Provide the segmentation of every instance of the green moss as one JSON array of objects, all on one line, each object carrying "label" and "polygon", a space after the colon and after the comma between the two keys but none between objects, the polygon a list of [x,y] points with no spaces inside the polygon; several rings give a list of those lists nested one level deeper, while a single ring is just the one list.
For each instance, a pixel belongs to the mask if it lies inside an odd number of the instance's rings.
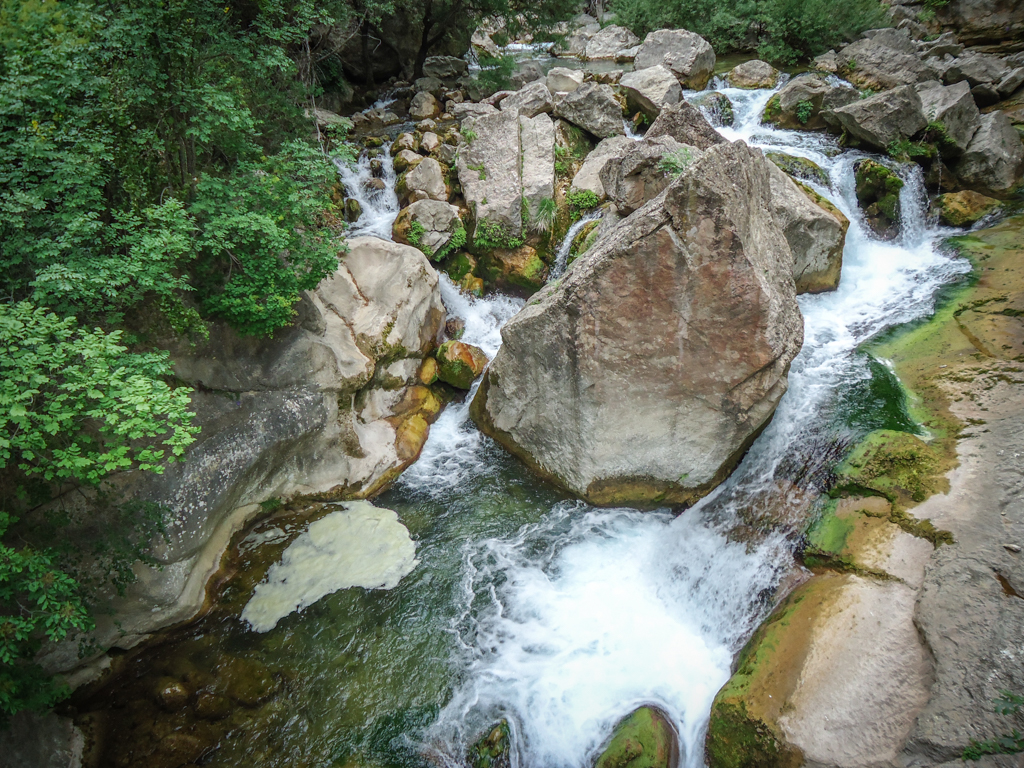
[{"label": "green moss", "polygon": [[588,190],[570,190],[566,196],[566,202],[577,214],[582,211],[594,208],[601,202],[595,192]]},{"label": "green moss", "polygon": [[594,768],[659,768],[673,768],[678,752],[675,733],[663,715],[650,707],[642,707],[623,720],[616,728],[611,740],[596,762]]},{"label": "green moss", "polygon": [[418,221],[413,221],[408,230],[407,239],[410,245],[419,248],[421,245],[423,236],[426,231],[424,226]]},{"label": "green moss", "polygon": [[510,731],[507,720],[503,720],[484,737],[474,744],[469,753],[469,763],[474,768],[507,768],[509,764],[510,746]]},{"label": "green moss", "polygon": [[922,501],[929,493],[932,479],[938,468],[938,463],[926,444],[919,438],[910,434],[889,430],[875,430],[859,443],[850,455],[837,469],[837,488],[841,490],[867,490],[897,503],[904,495],[915,501]]},{"label": "green moss", "polygon": [[474,246],[486,250],[502,249],[511,250],[519,247],[525,242],[523,237],[511,234],[503,225],[484,220],[478,221],[474,235]]},{"label": "green moss", "polygon": [[809,159],[797,157],[780,152],[771,151],[766,153],[766,157],[787,174],[796,178],[814,182],[827,187],[830,181],[828,174],[818,165]]},{"label": "green moss", "polygon": [[705,743],[706,757],[711,768],[773,768],[780,765],[780,744],[769,726],[762,721],[749,716],[744,701],[715,704],[712,711]]},{"label": "green moss", "polygon": [[451,236],[447,244],[437,251],[431,258],[436,262],[441,261],[450,254],[465,246],[467,239],[467,230],[460,224]]},{"label": "green moss", "polygon": [[867,215],[871,218],[881,218],[883,226],[896,224],[899,220],[899,195],[904,183],[894,171],[872,160],[864,160],[857,164],[855,171],[856,194],[859,202]]},{"label": "green moss", "polygon": [[855,528],[851,520],[839,517],[835,514],[836,508],[836,500],[830,500],[824,506],[821,514],[807,532],[808,541],[811,546],[823,551],[838,553],[842,552],[846,545],[848,538]]},{"label": "green moss", "polygon": [[478,179],[482,181],[487,179],[487,175],[484,163],[475,164],[471,164],[467,163],[467,168],[478,172]]},{"label": "green moss", "polygon": [[765,107],[762,116],[762,121],[768,123],[774,123],[781,111],[781,103],[778,95],[775,95],[770,98]]}]

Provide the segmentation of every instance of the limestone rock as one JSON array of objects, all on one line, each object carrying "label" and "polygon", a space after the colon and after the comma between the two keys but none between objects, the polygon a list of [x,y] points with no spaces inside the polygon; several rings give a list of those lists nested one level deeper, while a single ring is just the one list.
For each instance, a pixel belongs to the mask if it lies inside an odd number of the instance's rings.
[{"label": "limestone rock", "polygon": [[824,77],[813,73],[798,76],[789,81],[769,101],[764,110],[763,121],[788,130],[821,130],[827,126],[823,112],[852,104],[860,99],[859,93],[853,88],[832,85]]},{"label": "limestone rock", "polygon": [[787,385],[788,366],[802,344],[802,324],[792,278],[792,255],[771,214],[769,170],[760,152],[740,142],[712,147],[657,198],[611,229],[583,256],[576,260],[561,282],[542,291],[502,329],[503,342],[470,409],[477,424],[535,470],[591,502],[601,504],[670,504],[691,502],[704,495],[724,479],[771,416]]},{"label": "limestone rock", "polygon": [[483,372],[488,362],[486,354],[477,347],[458,341],[446,341],[438,348],[435,357],[438,363],[438,379],[460,389],[469,390],[472,384]]},{"label": "limestone rock", "polygon": [[996,90],[1001,98],[1008,98],[1012,95],[1024,85],[1024,67],[1018,67],[1007,74],[996,86]]},{"label": "limestone rock", "polygon": [[574,91],[583,83],[584,75],[582,71],[569,69],[564,67],[556,67],[549,70],[546,80],[547,87],[551,93],[562,92],[570,92]]},{"label": "limestone rock", "polygon": [[628,28],[615,25],[610,25],[595,33],[586,44],[585,57],[590,60],[609,59],[614,59],[619,51],[635,46],[641,42]]},{"label": "limestone rock", "polygon": [[759,60],[750,60],[733,68],[727,76],[729,82],[734,88],[753,89],[771,88],[775,86],[780,75],[779,71],[766,62]]},{"label": "limestone rock", "polygon": [[997,84],[1012,70],[1000,57],[971,51],[967,51],[956,59],[955,63],[946,70],[943,78],[946,83],[951,85],[958,82],[967,81],[971,87],[987,84]]},{"label": "limestone rock", "polygon": [[810,198],[813,192],[804,190],[773,163],[769,169],[772,198],[772,212],[779,227],[783,232],[793,254],[794,262],[793,272],[797,293],[817,293],[836,289],[839,284],[846,233],[850,222],[836,209],[829,210]]},{"label": "limestone rock", "polygon": [[627,216],[661,193],[674,178],[663,166],[666,156],[677,154],[677,164],[681,166],[699,159],[700,151],[695,148],[683,145],[667,135],[632,143],[620,156],[611,158],[604,166],[600,173],[601,182],[608,197],[615,203],[619,213]]},{"label": "limestone rock", "polygon": [[670,30],[664,29],[651,32],[645,38],[634,59],[634,69],[639,70],[658,65],[664,65],[674,74],[685,89],[702,90],[713,75],[716,58],[713,49],[705,39],[695,33],[685,30]]},{"label": "limestone rock", "polygon": [[929,123],[938,122],[942,124],[944,135],[948,140],[941,145],[940,149],[944,155],[958,156],[963,154],[980,125],[981,117],[967,83],[962,82],[946,87],[934,81],[918,85],[917,91],[921,99],[924,116]]},{"label": "limestone rock", "polygon": [[435,77],[425,76],[415,80],[412,87],[414,91],[418,93],[423,92],[429,93],[437,97],[444,91],[444,84],[440,79]]},{"label": "limestone rock", "polygon": [[431,154],[438,150],[441,145],[440,137],[432,131],[426,131],[422,137],[420,145],[420,152],[426,154]]},{"label": "limestone rock", "polygon": [[[420,154],[408,149],[403,149],[396,154],[393,160],[393,164],[394,170],[398,173],[402,173],[418,165],[424,159]],[[373,189],[382,190],[386,189],[386,184],[382,179],[376,178],[368,179],[368,186],[372,185]]]},{"label": "limestone rock", "polygon": [[931,64],[921,59],[915,50],[909,51],[896,49],[887,44],[885,39],[877,37],[859,40],[841,49],[838,54],[839,74],[858,87],[885,90],[905,85],[937,79],[938,73]]},{"label": "limestone rock", "polygon": [[727,141],[712,127],[698,109],[684,100],[663,110],[647,131],[644,138],[651,139],[661,136],[668,136],[680,143],[696,147],[703,150],[718,144],[723,144]]},{"label": "limestone rock", "polygon": [[543,81],[539,81],[530,84],[500,101],[500,110],[531,118],[542,113],[550,113],[553,109],[553,105],[551,93]]},{"label": "limestone rock", "polygon": [[468,63],[463,59],[451,56],[430,56],[424,61],[423,70],[424,75],[442,79],[455,79],[468,73]]},{"label": "limestone rock", "polygon": [[587,155],[586,159],[573,178],[571,190],[576,192],[587,191],[593,192],[601,202],[608,196],[601,180],[601,173],[606,164],[614,158],[619,157],[630,147],[634,144],[633,140],[624,136],[614,136],[601,141],[593,151]]},{"label": "limestone rock", "polygon": [[[526,212],[532,225],[537,228],[551,227],[554,215],[555,157],[554,153],[555,139],[554,124],[549,115],[542,113],[532,118],[520,116],[520,137],[522,157],[522,199],[526,204]],[[544,201],[550,201],[550,208],[546,210]],[[546,216],[552,220],[543,221]]]},{"label": "limestone rock", "polygon": [[458,174],[467,206],[474,212],[476,237],[484,230],[513,238],[519,237],[522,232],[521,203],[521,167],[519,146],[519,117],[514,111],[504,111],[468,119],[463,123],[462,134],[464,140],[457,160]]},{"label": "limestone rock", "polygon": [[604,138],[624,134],[621,107],[610,86],[586,81],[576,90],[566,94],[556,103],[555,114],[560,117],[584,129],[598,138]]},{"label": "limestone rock", "polygon": [[482,260],[486,272],[491,283],[502,288],[524,289],[531,294],[543,286],[549,275],[547,264],[542,260],[534,248],[526,244],[511,248],[499,248],[489,251]]},{"label": "limestone rock", "polygon": [[679,761],[679,750],[678,737],[671,722],[664,713],[653,707],[640,707],[617,725],[609,743],[595,763],[595,768],[625,768],[631,766],[649,768],[676,768]]},{"label": "limestone rock", "polygon": [[830,177],[821,167],[809,159],[786,154],[781,152],[766,152],[765,156],[777,166],[792,178],[815,183],[825,187],[830,186]]},{"label": "limestone rock", "polygon": [[[442,169],[437,160],[427,157],[404,175],[401,186],[408,191],[408,195],[414,199],[421,199],[425,197],[433,200],[446,201],[448,194]],[[423,194],[417,196],[418,192]]]},{"label": "limestone rock", "polygon": [[831,50],[814,58],[813,62],[815,70],[831,74],[837,74],[839,66],[838,56],[834,50]]},{"label": "limestone rock", "polygon": [[501,54],[500,50],[490,37],[490,35],[481,28],[477,28],[473,33],[470,41],[473,51],[478,55],[483,55],[492,58],[498,58]]},{"label": "limestone rock", "polygon": [[1001,112],[995,111],[981,117],[980,124],[969,145],[954,170],[961,183],[966,187],[993,197],[1007,196],[1020,182],[1024,167],[1024,147],[1021,142],[1021,136],[1014,128],[1008,117]]},{"label": "limestone rock", "polygon": [[435,97],[430,93],[425,91],[421,91],[414,96],[410,105],[409,114],[412,119],[416,120],[420,120],[437,117],[442,111],[441,105]]},{"label": "limestone rock", "polygon": [[[393,237],[395,241],[411,245],[420,249],[431,259],[437,260],[447,255],[454,238],[465,243],[466,233],[457,208],[445,202],[431,199],[416,201],[400,212],[393,226]],[[459,247],[460,243],[451,247]]]},{"label": "limestone rock", "polygon": [[692,98],[690,102],[699,109],[711,126],[733,126],[735,118],[733,104],[725,94],[715,91],[705,91]]},{"label": "limestone rock", "polygon": [[958,192],[942,194],[936,197],[933,203],[933,209],[938,215],[941,222],[945,225],[959,227],[972,225],[988,214],[1000,207],[1000,201],[970,190],[966,190]]},{"label": "limestone rock", "polygon": [[968,45],[997,45],[1020,39],[1024,31],[1024,6],[1012,0],[952,0],[947,5],[937,8],[937,20],[946,28],[955,29],[963,42]]},{"label": "limestone rock", "polygon": [[924,129],[928,122],[924,116],[921,98],[912,86],[902,86],[833,110],[835,117],[849,135],[870,146],[885,151],[892,142],[909,138]]},{"label": "limestone rock", "polygon": [[467,118],[475,118],[494,113],[498,111],[494,106],[487,104],[482,104],[467,102],[455,104],[452,113],[454,118],[461,121]]},{"label": "limestone rock", "polygon": [[415,134],[407,132],[399,134],[395,139],[390,148],[390,153],[393,157],[398,155],[403,150],[417,151],[419,147],[420,141]]},{"label": "limestone rock", "polygon": [[641,111],[651,119],[656,119],[664,107],[679,103],[682,99],[682,89],[674,75],[662,65],[647,68],[624,74],[620,81],[620,85],[625,91],[630,113]]}]

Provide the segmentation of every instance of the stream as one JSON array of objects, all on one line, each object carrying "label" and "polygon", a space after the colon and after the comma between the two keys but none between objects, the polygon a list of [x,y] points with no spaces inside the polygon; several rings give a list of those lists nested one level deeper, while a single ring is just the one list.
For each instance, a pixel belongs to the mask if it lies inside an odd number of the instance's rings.
[{"label": "stream", "polygon": [[[758,121],[771,92],[720,88],[734,103],[735,124],[722,135],[813,160],[829,174],[831,185],[814,187],[851,220],[839,290],[799,299],[805,322],[805,343],[790,372],[788,389],[772,421],[725,484],[684,513],[592,508],[545,484],[473,427],[466,402],[450,404],[433,427],[421,457],[375,504],[395,510],[416,542],[419,566],[392,591],[343,590],[287,617],[267,634],[255,634],[231,612],[220,612],[197,623],[156,656],[167,670],[184,658],[204,672],[224,653],[257,661],[282,681],[271,700],[228,716],[217,749],[202,762],[207,766],[464,766],[467,747],[503,717],[513,731],[513,768],[583,768],[591,764],[617,720],[644,702],[659,705],[676,724],[685,768],[703,766],[703,737],[713,697],[730,676],[730,664],[752,631],[803,574],[792,555],[831,468],[850,444],[874,428],[914,428],[888,366],[857,351],[860,344],[888,328],[928,315],[940,288],[968,271],[968,264],[937,249],[947,233],[929,222],[920,170],[902,166],[904,227],[898,241],[876,241],[857,210],[852,165],[865,154],[840,149],[832,136],[771,129]],[[523,303],[500,294],[478,299],[462,294],[442,275],[443,298],[449,313],[465,320],[465,340],[493,355],[501,344],[500,328]],[[360,197],[364,213],[353,232],[387,236],[396,211],[391,169],[388,190]],[[256,526],[241,550],[240,570],[281,552],[256,546],[289,528]],[[252,586],[243,579],[228,589],[222,599],[242,606]],[[358,188],[371,172],[367,162],[342,174],[346,186]]]}]

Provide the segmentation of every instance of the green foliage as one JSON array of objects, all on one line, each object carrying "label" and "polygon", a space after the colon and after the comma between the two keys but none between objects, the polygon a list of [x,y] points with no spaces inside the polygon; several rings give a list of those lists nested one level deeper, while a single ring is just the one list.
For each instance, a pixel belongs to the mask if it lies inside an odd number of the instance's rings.
[{"label": "green foliage", "polygon": [[797,103],[795,110],[795,115],[797,119],[802,125],[806,125],[814,114],[814,107],[812,102],[807,100]]},{"label": "green foliage", "polygon": [[612,7],[617,15],[617,22],[630,28],[641,37],[658,28],[686,28],[706,38],[719,54],[732,50],[749,50],[752,34],[755,38],[759,58],[784,63],[819,54],[853,40],[863,30],[887,25],[885,9],[877,0],[853,0],[839,4],[827,0],[694,0],[614,0]]},{"label": "green foliage", "polygon": [[494,91],[509,90],[512,86],[511,78],[517,67],[516,58],[510,54],[504,54],[497,57],[481,56],[479,62],[481,69],[475,76],[479,83],[486,89]]},{"label": "green foliage", "polygon": [[[975,761],[986,755],[1013,754],[1024,752],[1024,736],[1016,728],[1011,731],[998,737],[980,742],[972,739],[967,747],[963,751],[961,759]],[[995,700],[995,710],[998,714],[1014,716],[1020,715],[1024,709],[1024,697],[1007,690],[1003,690],[1000,697]]]},{"label": "green foliage", "polygon": [[407,239],[410,245],[418,248],[421,244],[423,235],[427,232],[422,223],[418,221],[413,221],[410,227],[407,235]]},{"label": "green foliage", "polygon": [[474,246],[479,249],[490,250],[500,249],[511,250],[519,247],[526,241],[520,236],[514,236],[510,233],[500,224],[482,220],[477,223],[474,235]]},{"label": "green foliage", "polygon": [[592,209],[601,202],[595,192],[588,190],[570,190],[566,196],[567,204],[576,212]]},{"label": "green foliage", "polygon": [[664,154],[659,162],[658,167],[661,172],[674,176],[678,176],[691,164],[693,159],[692,153],[687,147],[681,147],[680,149]]},{"label": "green foliage", "polygon": [[460,132],[462,137],[468,144],[472,144],[478,137],[477,133],[470,129],[464,129]]},{"label": "green foliage", "polygon": [[543,198],[538,204],[535,220],[532,224],[537,231],[546,232],[550,232],[554,225],[557,215],[557,204],[553,198]]},{"label": "green foliage", "polygon": [[468,236],[465,227],[460,224],[452,235],[447,244],[440,249],[432,257],[435,262],[442,260],[450,254],[465,246]]},{"label": "green foliage", "polygon": [[467,168],[478,172],[478,179],[482,181],[482,180],[486,180],[487,176],[485,167],[484,163],[472,164],[467,163]]}]

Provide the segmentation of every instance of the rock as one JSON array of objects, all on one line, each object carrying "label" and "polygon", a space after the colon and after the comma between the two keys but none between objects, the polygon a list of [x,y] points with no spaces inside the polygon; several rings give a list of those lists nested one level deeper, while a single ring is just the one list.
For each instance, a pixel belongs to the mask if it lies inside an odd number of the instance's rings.
[{"label": "rock", "polygon": [[653,121],[665,106],[679,103],[682,99],[682,89],[674,75],[661,65],[655,66],[624,74],[619,83],[625,92],[630,113],[641,111]]},{"label": "rock", "polygon": [[362,214],[362,208],[358,200],[354,198],[348,198],[345,202],[345,220],[351,223],[357,221]]},{"label": "rock", "polygon": [[943,139],[938,147],[944,156],[958,156],[963,154],[980,125],[981,117],[967,83],[962,82],[946,87],[934,81],[918,85],[917,91],[921,99],[923,113],[929,124],[941,123]]},{"label": "rock", "polygon": [[256,659],[223,655],[216,666],[217,688],[239,704],[248,707],[254,707],[266,702],[276,693],[279,684],[267,666]]},{"label": "rock", "polygon": [[766,62],[759,60],[750,60],[735,67],[728,73],[727,78],[730,84],[735,88],[750,89],[756,89],[771,88],[775,86],[780,75],[779,71]]},{"label": "rock", "polygon": [[425,158],[417,165],[406,173],[402,181],[402,185],[408,192],[410,196],[418,191],[423,193],[431,200],[446,201],[448,197],[443,171],[438,161],[432,158]]},{"label": "rock", "polygon": [[813,65],[816,70],[830,74],[837,74],[839,67],[838,57],[834,49],[818,56],[813,59]]},{"label": "rock", "polygon": [[624,134],[621,105],[617,100],[610,86],[586,81],[577,90],[566,94],[556,103],[555,110],[556,115],[584,129],[598,138],[604,138]]},{"label": "rock", "polygon": [[631,63],[635,60],[636,54],[639,52],[640,46],[639,44],[621,50],[616,53],[614,59],[618,63]]},{"label": "rock", "polygon": [[922,100],[912,86],[902,86],[850,104],[831,111],[841,126],[854,138],[872,147],[885,151],[892,142],[910,138],[925,128],[928,122],[923,113]]},{"label": "rock", "polygon": [[793,274],[797,293],[817,293],[834,290],[838,287],[841,273],[843,252],[849,221],[831,205],[827,208],[817,202],[818,196],[809,190],[805,191],[780,169],[773,164],[769,169],[772,198],[772,213],[778,226],[783,232],[793,254],[794,263]]},{"label": "rock", "polygon": [[716,91],[703,92],[689,102],[699,109],[712,126],[724,126],[728,127],[734,125],[734,113],[732,101],[725,95]]},{"label": "rock", "polygon": [[460,341],[446,341],[438,349],[435,356],[438,364],[437,378],[442,381],[460,389],[467,390],[471,388],[472,384],[483,372],[488,362],[486,354],[476,346],[466,344]]},{"label": "rock", "polygon": [[765,156],[788,175],[797,179],[813,182],[825,187],[830,186],[830,177],[820,166],[808,159],[779,152],[766,152]]},{"label": "rock", "polygon": [[1024,85],[1024,67],[1019,67],[1009,72],[997,85],[996,90],[1001,98],[1008,98],[1012,95]]},{"label": "rock", "polygon": [[543,68],[539,62],[535,60],[528,59],[519,61],[517,69],[510,78],[514,88],[518,89],[527,84],[539,80],[545,80],[545,73]]},{"label": "rock", "polygon": [[628,215],[639,208],[662,192],[674,178],[674,174],[666,166],[666,158],[675,155],[679,171],[700,157],[700,151],[695,148],[684,146],[667,135],[632,143],[620,156],[611,158],[600,172],[601,183],[607,195],[616,204],[619,214]]},{"label": "rock", "polygon": [[11,717],[4,729],[0,729],[0,752],[4,757],[5,765],[21,768],[81,768],[85,742],[84,735],[69,717],[62,717],[50,712],[44,715],[27,710],[23,710]]},{"label": "rock", "polygon": [[393,226],[393,237],[395,241],[413,246],[421,250],[427,257],[437,261],[441,259],[454,249],[463,246],[466,240],[466,232],[456,207],[444,202],[431,199],[415,201],[400,212]]},{"label": "rock", "polygon": [[473,33],[471,37],[471,45],[473,50],[478,56],[482,55],[486,57],[497,58],[501,55],[501,51],[488,34],[478,27]]},{"label": "rock", "polygon": [[415,120],[419,120],[438,117],[442,110],[441,105],[435,97],[429,92],[424,91],[416,94],[413,98],[410,106],[409,113],[410,117]]},{"label": "rock", "polygon": [[653,707],[640,707],[616,726],[610,741],[596,761],[594,768],[677,768],[679,761],[679,751],[678,736],[671,722],[664,713]]},{"label": "rock", "polygon": [[486,735],[478,740],[470,750],[468,757],[468,764],[473,768],[510,768],[511,764],[510,759],[511,742],[509,725],[506,720],[502,720]]},{"label": "rock", "polygon": [[461,145],[457,161],[458,174],[467,206],[474,214],[474,240],[481,240],[485,234],[492,240],[505,239],[510,241],[522,236],[521,197],[521,160],[519,148],[519,119],[515,111],[504,111],[464,120],[462,134],[465,143]]},{"label": "rock", "polygon": [[[423,157],[416,152],[408,149],[403,149],[394,157],[393,162],[394,169],[397,173],[401,173],[415,167],[423,161]],[[384,190],[387,186],[383,179],[377,178],[371,178],[367,183],[366,187],[378,190]]]},{"label": "rock", "polygon": [[435,77],[428,76],[419,78],[413,82],[413,89],[418,93],[424,92],[432,94],[436,97],[440,95],[444,89],[444,85],[442,81]]},{"label": "rock", "polygon": [[498,111],[495,107],[487,104],[480,104],[467,102],[465,103],[456,104],[452,113],[454,119],[461,121],[467,118],[471,118],[481,117],[488,114],[492,114]]},{"label": "rock", "polygon": [[393,157],[403,150],[417,151],[419,147],[419,140],[415,134],[406,132],[398,135],[391,146],[390,153]]},{"label": "rock", "polygon": [[191,697],[191,693],[185,685],[176,679],[165,677],[159,679],[156,686],[155,699],[158,705],[167,712],[175,712],[185,707]]},{"label": "rock", "polygon": [[524,116],[519,116],[522,160],[522,199],[525,204],[525,211],[533,230],[549,231],[553,225],[555,212],[554,199],[555,176],[554,161],[555,134],[553,122],[549,115],[542,113],[532,118]]},{"label": "rock", "polygon": [[916,52],[916,48],[910,51],[897,49],[886,44],[886,38],[875,37],[856,41],[840,50],[837,56],[839,64],[839,74],[858,87],[885,90],[905,85],[937,79],[938,73],[932,65],[922,60]]},{"label": "rock", "polygon": [[547,87],[551,93],[562,92],[570,92],[574,91],[583,83],[584,75],[583,71],[569,69],[564,67],[556,67],[549,70],[546,80]]},{"label": "rock", "polygon": [[805,74],[796,77],[791,80],[769,99],[762,116],[763,121],[781,128],[792,130],[820,130],[827,126],[823,112],[852,104],[860,99],[859,93],[853,88],[832,85],[822,76],[815,74]]},{"label": "rock", "polygon": [[862,160],[855,165],[855,184],[858,201],[871,228],[883,239],[894,239],[898,233],[900,222],[900,206],[899,195],[904,183],[894,171],[872,160]]},{"label": "rock", "polygon": [[343,134],[352,128],[352,121],[348,118],[327,110],[319,108],[314,108],[311,110],[307,108],[304,115],[308,118],[312,117],[315,121],[319,130],[324,131],[335,130]]},{"label": "rock", "polygon": [[431,131],[428,131],[423,134],[420,145],[420,152],[427,154],[433,154],[441,145],[441,140],[437,134]]},{"label": "rock", "polygon": [[433,132],[437,130],[437,122],[432,119],[426,119],[419,121],[416,125],[416,130],[422,133]]},{"label": "rock", "polygon": [[690,503],[707,493],[724,479],[771,416],[786,387],[787,368],[802,344],[802,323],[792,281],[792,253],[771,215],[769,169],[760,152],[740,142],[711,147],[657,198],[604,234],[558,283],[542,291],[502,329],[503,343],[473,401],[471,413],[477,424],[536,471],[595,504],[660,505]]},{"label": "rock", "polygon": [[707,41],[695,33],[684,30],[670,30],[664,29],[651,32],[645,38],[634,60],[634,69],[639,70],[658,65],[663,65],[673,73],[684,88],[692,90],[703,90],[713,75],[716,58],[713,49]]},{"label": "rock", "polygon": [[604,201],[607,196],[600,176],[603,168],[612,158],[621,157],[624,152],[636,142],[626,136],[614,136],[601,141],[593,151],[587,155],[586,159],[573,178],[570,190],[576,192],[588,191],[594,193],[600,201]]},{"label": "rock", "polygon": [[437,159],[446,166],[451,167],[455,165],[458,150],[457,147],[443,142],[437,149],[436,154]]},{"label": "rock", "polygon": [[543,286],[548,276],[548,268],[535,249],[528,245],[521,245],[514,248],[498,248],[487,253],[484,260],[486,273],[491,283],[501,287],[508,287],[525,290],[531,294]]},{"label": "rock", "polygon": [[883,45],[893,50],[910,54],[917,54],[918,48],[907,29],[886,27],[863,31],[862,37],[875,43]]},{"label": "rock", "polygon": [[233,706],[230,699],[224,696],[202,691],[197,696],[194,709],[197,716],[206,720],[220,720],[225,718],[232,713]]},{"label": "rock", "polygon": [[1014,128],[1008,117],[1001,112],[996,111],[982,116],[979,127],[966,150],[954,169],[963,186],[991,197],[1005,197],[1020,183],[1024,167],[1024,147],[1021,142],[1021,136]]},{"label": "rock", "polygon": [[610,25],[595,33],[586,44],[585,58],[590,60],[609,59],[614,59],[619,51],[638,45],[640,41],[629,29],[620,26]]},{"label": "rock", "polygon": [[727,141],[712,127],[698,109],[684,101],[661,110],[660,114],[647,131],[644,138],[651,139],[661,136],[669,136],[680,143],[696,147],[703,150],[718,144],[723,144]]},{"label": "rock", "polygon": [[932,210],[938,215],[941,222],[947,226],[962,227],[972,225],[1001,206],[1000,201],[969,190],[942,194],[936,197],[932,205]]},{"label": "rock", "polygon": [[947,32],[940,35],[933,40],[920,42],[918,46],[921,55],[925,57],[942,57],[949,55],[956,57],[962,54],[964,47],[953,32]]},{"label": "rock", "polygon": [[957,57],[956,62],[946,70],[943,80],[950,85],[966,80],[972,87],[985,84],[997,84],[1010,73],[1011,69],[1000,57],[970,51],[966,51],[963,55]]},{"label": "rock", "polygon": [[454,79],[462,76],[468,74],[468,64],[465,60],[451,56],[432,56],[426,58],[423,67],[423,72],[425,76],[443,79]]},{"label": "rock", "polygon": [[526,86],[522,89],[504,99],[500,103],[500,110],[509,111],[517,115],[531,118],[543,113],[552,113],[553,105],[551,93],[543,81],[538,81]]},{"label": "rock", "polygon": [[1000,97],[998,91],[995,85],[986,83],[975,86],[970,89],[971,95],[978,107],[985,107],[993,105],[1000,101]]}]

